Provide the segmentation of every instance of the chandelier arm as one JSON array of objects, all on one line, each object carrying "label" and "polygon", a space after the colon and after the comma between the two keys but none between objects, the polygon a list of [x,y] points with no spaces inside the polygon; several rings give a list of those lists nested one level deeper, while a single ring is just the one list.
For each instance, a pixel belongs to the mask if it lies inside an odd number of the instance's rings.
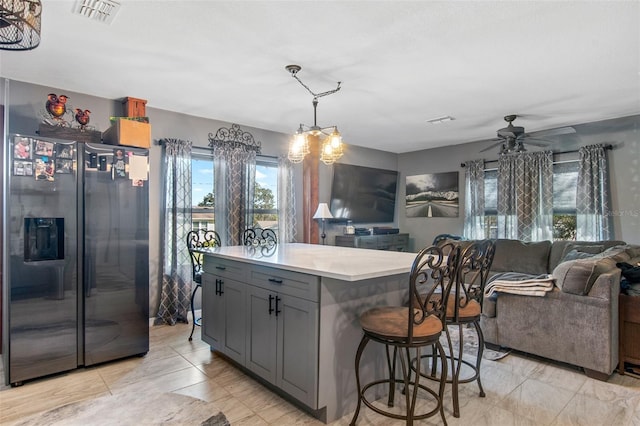
[{"label": "chandelier arm", "polygon": [[314,98],[317,98],[329,95],[335,93],[340,90],[341,82],[338,82],[337,85],[336,89],[319,93],[319,94],[314,93],[311,89],[298,78],[296,74],[292,74],[292,77],[296,79],[308,92],[314,96]]}]

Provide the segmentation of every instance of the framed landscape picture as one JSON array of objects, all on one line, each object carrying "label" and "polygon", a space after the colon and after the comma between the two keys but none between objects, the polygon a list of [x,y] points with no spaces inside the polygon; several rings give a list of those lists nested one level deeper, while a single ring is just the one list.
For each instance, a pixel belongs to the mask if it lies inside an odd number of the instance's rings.
[{"label": "framed landscape picture", "polygon": [[459,205],[458,172],[446,172],[442,173],[415,175],[406,177],[406,217],[459,217]]}]

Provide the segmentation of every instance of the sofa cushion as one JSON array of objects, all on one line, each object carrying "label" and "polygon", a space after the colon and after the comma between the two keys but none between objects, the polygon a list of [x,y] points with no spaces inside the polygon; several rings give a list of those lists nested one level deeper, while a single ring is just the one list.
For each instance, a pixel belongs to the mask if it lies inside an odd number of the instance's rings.
[{"label": "sofa cushion", "polygon": [[498,239],[496,242],[496,250],[491,269],[492,273],[499,272],[516,272],[539,275],[548,273],[547,265],[551,243],[550,241],[532,242],[523,242],[518,240]]},{"label": "sofa cushion", "polygon": [[613,258],[592,256],[592,258],[572,260],[560,263],[553,271],[552,275],[556,278],[556,286],[564,292],[579,295],[584,295],[588,294],[597,278],[600,275],[616,268],[616,262]]}]

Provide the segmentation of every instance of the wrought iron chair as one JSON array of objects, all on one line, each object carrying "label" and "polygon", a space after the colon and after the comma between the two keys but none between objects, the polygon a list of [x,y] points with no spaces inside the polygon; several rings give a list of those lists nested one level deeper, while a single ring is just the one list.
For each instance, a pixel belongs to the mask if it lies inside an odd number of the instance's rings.
[{"label": "wrought iron chair", "polygon": [[[485,396],[480,377],[480,370],[484,346],[484,339],[480,323],[484,290],[495,253],[495,242],[491,240],[469,242],[453,242],[449,244],[459,245],[460,251],[459,260],[456,269],[455,283],[447,299],[446,310],[446,333],[449,349],[447,357],[451,365],[451,379],[447,379],[447,383],[452,383],[452,393],[454,417],[460,417],[459,402],[459,384],[477,381],[479,389],[479,397]],[[463,336],[463,327],[474,327],[478,337],[478,350],[476,356],[475,365],[463,358],[464,341]],[[458,345],[457,352],[454,353],[449,327],[458,327]],[[473,373],[469,377],[460,378],[460,374],[463,364],[469,366]],[[439,380],[434,361],[430,376],[422,373],[425,377]],[[413,369],[417,363],[414,358]]]},{"label": "wrought iron chair", "polygon": [[192,337],[196,326],[201,326],[201,318],[195,318],[194,300],[197,290],[201,288],[202,282],[202,261],[203,255],[198,249],[217,247],[221,247],[221,241],[219,236],[215,230],[193,230],[187,233],[186,241],[191,260],[192,268],[192,276],[195,286],[192,292],[190,304],[193,322],[191,332],[188,340],[192,342]]},{"label": "wrought iron chair", "polygon": [[254,245],[252,246],[274,247],[277,243],[277,236],[274,230],[270,229],[254,228],[247,228],[244,232],[242,236],[242,244],[247,246]]},{"label": "wrought iron chair", "polygon": [[[355,372],[358,396],[358,403],[350,424],[355,425],[362,403],[379,414],[396,419],[405,420],[408,425],[412,425],[414,420],[421,420],[439,413],[445,425],[443,399],[447,368],[446,354],[439,340],[444,329],[445,313],[446,309],[442,302],[448,295],[456,275],[457,256],[461,250],[449,242],[445,248],[433,246],[422,249],[414,260],[409,278],[409,305],[376,307],[364,312],[359,318],[364,334],[357,350],[355,361]],[[362,385],[360,379],[360,363],[362,354],[370,340],[385,345],[389,372],[388,378],[375,381]],[[421,359],[420,352],[422,347],[432,347],[435,354],[439,354],[442,374],[437,392],[420,383],[421,376],[419,362],[414,368],[416,373],[412,381],[411,350],[415,349],[415,359]],[[373,404],[365,394],[369,389],[379,385],[388,385],[388,407],[394,407],[395,387],[400,385],[405,398],[406,412],[401,414],[383,409]],[[415,413],[417,398],[419,390],[429,393],[435,400],[435,405],[430,411],[418,414]],[[402,378],[396,378],[396,366],[398,356],[400,360]],[[389,354],[393,347],[393,361]],[[372,397],[377,398],[374,391]]]},{"label": "wrought iron chair", "polygon": [[434,239],[432,243],[432,245],[437,245],[442,241],[448,240],[467,241],[467,240],[468,239],[463,236],[451,234],[438,234]]}]

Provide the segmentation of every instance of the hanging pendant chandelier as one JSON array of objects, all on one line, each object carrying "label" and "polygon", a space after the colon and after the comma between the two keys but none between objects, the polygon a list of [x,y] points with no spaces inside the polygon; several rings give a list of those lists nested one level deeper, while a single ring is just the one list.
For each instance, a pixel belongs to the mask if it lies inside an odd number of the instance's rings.
[{"label": "hanging pendant chandelier", "polygon": [[42,6],[40,0],[0,0],[0,50],[31,50],[38,46],[40,42],[41,26],[41,16]]},{"label": "hanging pendant chandelier", "polygon": [[298,78],[297,74],[302,68],[298,65],[289,65],[285,67],[298,82],[313,95],[314,122],[312,126],[300,125],[290,141],[288,155],[289,160],[294,163],[298,163],[303,161],[306,155],[310,153],[308,136],[319,137],[321,142],[320,160],[327,165],[332,164],[338,160],[343,154],[343,145],[341,135],[336,126],[321,127],[317,125],[317,112],[318,98],[335,93],[340,90],[341,83],[339,81],[336,89],[316,94]]}]

